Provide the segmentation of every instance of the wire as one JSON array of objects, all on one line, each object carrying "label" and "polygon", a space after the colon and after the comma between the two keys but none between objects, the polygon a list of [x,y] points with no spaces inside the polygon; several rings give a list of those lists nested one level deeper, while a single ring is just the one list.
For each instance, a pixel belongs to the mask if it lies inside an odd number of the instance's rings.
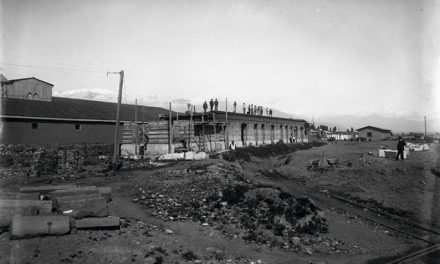
[{"label": "wire", "polygon": [[67,68],[59,67],[45,66],[29,65],[12,63],[2,62],[0,62],[1,65],[15,66],[20,67],[36,68],[47,69],[55,70],[70,71],[84,72],[91,73],[97,73],[104,74],[107,72],[103,71],[99,71],[89,70],[74,68]]}]

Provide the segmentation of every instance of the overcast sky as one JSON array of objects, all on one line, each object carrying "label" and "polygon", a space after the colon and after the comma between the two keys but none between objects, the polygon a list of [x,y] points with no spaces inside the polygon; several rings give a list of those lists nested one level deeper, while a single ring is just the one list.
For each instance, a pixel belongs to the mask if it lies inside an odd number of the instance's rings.
[{"label": "overcast sky", "polygon": [[32,0],[27,1],[1,0],[2,33],[0,62],[3,74],[9,79],[34,76],[55,85],[54,92],[59,95],[78,96],[91,90],[104,99],[115,95],[118,84],[118,75],[106,76],[105,71],[126,70],[125,96],[129,101],[136,97],[146,105],[181,98],[199,101],[215,97],[273,107],[287,113],[312,115],[385,113],[389,115],[440,115],[439,76],[439,1],[395,0],[362,0],[210,1],[196,1],[174,0],[170,1]]}]

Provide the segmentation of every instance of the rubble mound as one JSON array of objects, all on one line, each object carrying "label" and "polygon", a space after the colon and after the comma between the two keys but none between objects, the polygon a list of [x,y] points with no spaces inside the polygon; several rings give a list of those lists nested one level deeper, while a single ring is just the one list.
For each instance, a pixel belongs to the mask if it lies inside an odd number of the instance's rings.
[{"label": "rubble mound", "polygon": [[240,217],[241,223],[247,231],[246,240],[254,241],[262,243],[266,243],[271,240],[271,244],[276,244],[280,246],[290,243],[292,238],[303,234],[315,235],[321,233],[327,233],[328,229],[326,220],[323,215],[322,211],[316,206],[312,199],[307,197],[301,198],[295,198],[289,194],[283,193],[278,190],[270,188],[256,188],[250,190],[244,194],[242,201],[238,205],[242,212]]},{"label": "rubble mound", "polygon": [[203,226],[211,226],[217,230],[221,230],[224,236],[233,237],[240,236],[247,241],[279,247],[289,247],[295,244],[293,238],[312,235],[317,236],[327,232],[327,222],[322,212],[310,198],[297,198],[273,188],[265,188],[252,184],[247,180],[243,178],[239,170],[233,167],[216,166],[193,170],[187,169],[162,172],[153,179],[155,183],[148,186],[135,185],[133,189],[133,202],[140,203],[147,208],[147,213],[153,216],[170,221],[189,221],[198,222]]}]

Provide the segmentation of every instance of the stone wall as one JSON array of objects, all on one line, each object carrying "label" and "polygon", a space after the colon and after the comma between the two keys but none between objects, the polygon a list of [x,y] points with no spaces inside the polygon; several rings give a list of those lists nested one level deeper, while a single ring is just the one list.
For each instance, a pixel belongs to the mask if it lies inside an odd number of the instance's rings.
[{"label": "stone wall", "polygon": [[19,167],[25,167],[29,168],[28,176],[34,177],[42,175],[55,174],[64,175],[81,171],[83,166],[89,164],[95,164],[100,162],[100,157],[110,157],[113,151],[113,144],[99,144],[87,145],[84,144],[80,145],[52,146],[30,145],[0,145],[0,167],[10,167],[14,166]]}]

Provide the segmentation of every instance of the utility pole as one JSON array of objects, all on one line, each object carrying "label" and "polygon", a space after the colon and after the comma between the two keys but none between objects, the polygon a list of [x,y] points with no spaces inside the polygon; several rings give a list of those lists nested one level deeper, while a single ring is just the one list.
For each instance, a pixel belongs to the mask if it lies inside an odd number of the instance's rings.
[{"label": "utility pole", "polygon": [[137,122],[137,99],[135,99],[135,111],[134,120],[136,124]]},{"label": "utility pole", "polygon": [[424,116],[424,136],[426,140],[427,133],[427,129],[426,116]]},{"label": "utility pole", "polygon": [[120,107],[122,94],[124,75],[124,71],[122,70],[119,72],[107,72],[107,76],[109,74],[119,74],[120,76],[119,88],[118,95],[117,111],[116,115],[115,132],[113,156],[112,163],[112,167],[115,172],[117,170],[119,166],[118,162],[119,158],[119,133],[120,113]]},{"label": "utility pole", "polygon": [[171,111],[171,102],[169,102],[169,134],[168,143],[169,145],[168,148],[170,154],[172,150],[171,144],[172,146],[172,128]]},{"label": "utility pole", "polygon": [[137,114],[137,97],[135,100],[135,110],[134,123],[135,123],[133,127],[134,127],[135,139],[135,155],[138,155],[139,153],[138,144],[139,146],[139,137],[138,139],[139,133],[138,134],[139,130],[138,125],[137,119],[138,121]]},{"label": "utility pole", "polygon": [[191,136],[192,131],[191,129],[193,116],[192,107],[189,103],[189,107],[190,111],[189,110],[190,118],[189,126],[188,141],[188,148],[191,149]]},{"label": "utility pole", "polygon": [[229,144],[229,140],[228,123],[228,102],[226,97],[225,99],[226,103],[225,120],[226,124],[225,129],[225,149],[227,149]]}]

